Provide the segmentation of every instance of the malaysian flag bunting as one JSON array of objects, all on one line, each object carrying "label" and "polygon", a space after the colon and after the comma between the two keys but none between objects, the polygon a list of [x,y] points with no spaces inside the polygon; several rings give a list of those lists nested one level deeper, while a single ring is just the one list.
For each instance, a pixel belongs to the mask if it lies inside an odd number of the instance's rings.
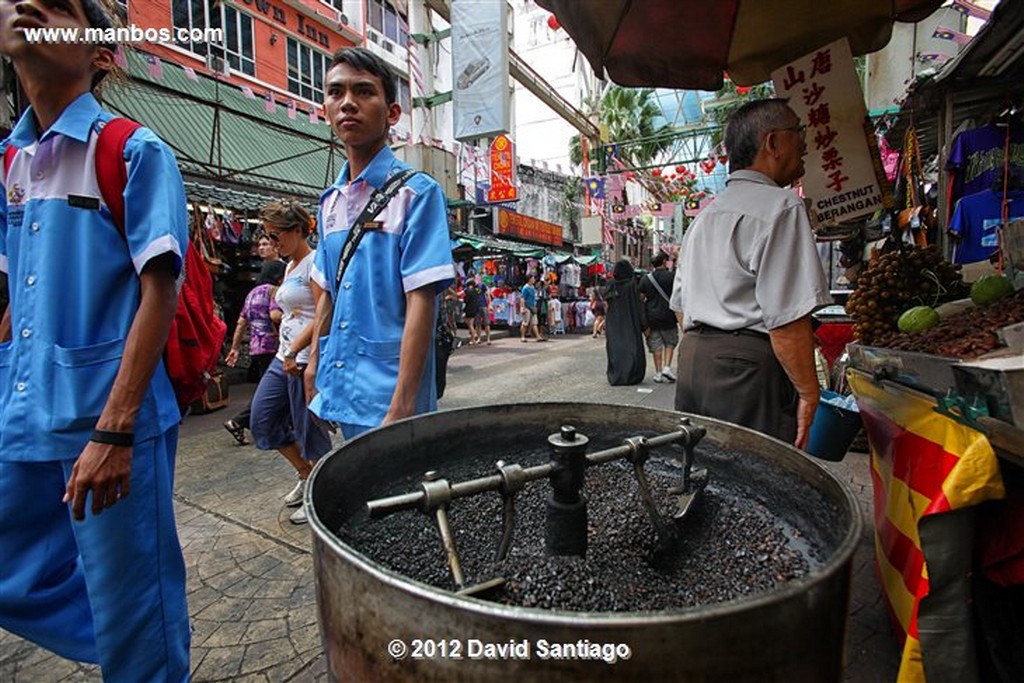
[{"label": "malaysian flag bunting", "polygon": [[295,120],[297,115],[297,106],[294,100],[289,99],[287,110],[287,117],[291,120]]},{"label": "malaysian flag bunting", "polygon": [[198,76],[196,72],[193,68],[188,66],[184,66],[183,69],[185,76],[191,80],[196,81],[198,80]]},{"label": "malaysian flag bunting", "polygon": [[918,52],[917,57],[919,61],[929,64],[934,63],[939,65],[943,64],[951,59],[949,55],[931,52],[928,53]]},{"label": "malaysian flag bunting", "polygon": [[425,87],[419,57],[419,45],[415,42],[410,34],[407,53],[408,57],[408,67],[410,75],[411,85],[411,97],[423,97],[425,94]]},{"label": "malaysian flag bunting", "polygon": [[310,123],[315,125],[319,123],[319,118],[315,107],[311,106],[308,113],[308,119]]},{"label": "malaysian flag bunting", "polygon": [[128,64],[124,45],[116,45],[113,54],[115,65],[125,70],[128,66]]},{"label": "malaysian flag bunting", "polygon": [[153,55],[148,54],[144,54],[143,57],[147,64],[147,73],[153,78],[158,80],[162,79],[163,71],[161,60]]},{"label": "malaysian flag bunting", "polygon": [[919,629],[919,616],[934,623],[935,601],[927,601],[931,588],[929,576],[952,576],[961,570],[947,565],[955,561],[931,545],[925,552],[921,530],[924,518],[1006,497],[998,459],[985,435],[937,412],[934,400],[892,384],[879,385],[861,373],[853,372],[848,376],[870,441],[874,510],[876,568],[897,634],[903,647],[897,683],[906,683],[926,680]]},{"label": "malaysian flag bunting", "polygon": [[991,11],[987,10],[968,0],[954,0],[952,9],[966,16],[971,16],[980,19],[984,21],[988,21],[991,15]]},{"label": "malaysian flag bunting", "polygon": [[272,91],[267,90],[265,94],[264,103],[264,108],[267,113],[275,113],[276,109],[276,103]]},{"label": "malaysian flag bunting", "polygon": [[935,28],[933,32],[933,37],[938,39],[947,40],[951,40],[961,45],[965,45],[971,41],[971,37],[965,33],[948,28],[940,25]]},{"label": "malaysian flag bunting", "polygon": [[596,199],[605,199],[605,181],[603,178],[595,177],[587,178],[586,184],[587,190],[591,198]]},{"label": "malaysian flag bunting", "polygon": [[601,216],[602,220],[603,236],[603,244],[614,245],[614,236],[611,229],[611,224],[609,220],[603,216]]},{"label": "malaysian flag bunting", "polygon": [[250,86],[245,85],[241,87],[241,91],[246,98],[253,99],[257,99],[254,92]]}]

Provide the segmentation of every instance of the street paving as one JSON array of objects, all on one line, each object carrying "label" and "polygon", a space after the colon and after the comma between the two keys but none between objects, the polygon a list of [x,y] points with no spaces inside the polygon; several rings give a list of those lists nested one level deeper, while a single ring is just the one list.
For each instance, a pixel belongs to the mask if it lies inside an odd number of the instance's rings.
[{"label": "street paving", "polygon": [[[282,507],[282,497],[294,486],[295,475],[281,456],[236,445],[220,424],[242,406],[252,390],[251,384],[232,387],[230,408],[209,415],[189,417],[182,427],[177,459],[175,509],[188,572],[188,599],[193,628],[192,665],[194,681],[242,681],[267,682],[328,680],[317,624],[309,529],[288,522],[292,509]],[[640,386],[610,387],[605,380],[604,340],[578,335],[557,335],[548,343],[521,343],[517,337],[495,337],[493,345],[463,346],[451,358],[442,410],[501,403],[563,401],[611,403],[672,409],[674,384],[653,384],[650,358],[647,377]],[[853,683],[895,680],[900,658],[874,572],[869,461],[864,453],[851,452],[842,463],[821,463],[849,485],[858,498],[865,523],[864,535],[855,555],[843,682]],[[0,630],[0,681],[15,683],[100,681],[98,667],[64,660],[9,633]]]}]

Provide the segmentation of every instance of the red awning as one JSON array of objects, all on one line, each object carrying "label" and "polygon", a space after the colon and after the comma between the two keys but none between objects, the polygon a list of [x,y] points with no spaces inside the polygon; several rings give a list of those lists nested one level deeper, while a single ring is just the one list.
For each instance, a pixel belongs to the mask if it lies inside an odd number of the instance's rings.
[{"label": "red awning", "polygon": [[714,90],[721,88],[725,70],[737,85],[753,85],[770,79],[770,71],[846,35],[856,56],[879,50],[890,41],[893,21],[920,21],[942,4],[942,0],[714,0],[537,0],[538,5],[553,12],[599,75],[606,69],[610,78],[621,85]]}]

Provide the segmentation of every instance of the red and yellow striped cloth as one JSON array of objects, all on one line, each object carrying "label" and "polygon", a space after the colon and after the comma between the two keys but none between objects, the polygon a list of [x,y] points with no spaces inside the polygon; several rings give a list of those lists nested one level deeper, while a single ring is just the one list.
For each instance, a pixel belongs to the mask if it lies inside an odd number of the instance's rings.
[{"label": "red and yellow striped cloth", "polygon": [[925,681],[917,623],[919,601],[929,593],[928,569],[922,551],[917,527],[922,517],[979,504],[984,501],[1002,498],[1005,492],[996,455],[983,434],[935,411],[936,402],[926,395],[889,384],[880,387],[860,373],[850,372],[849,384],[858,402],[870,440],[874,501],[876,563],[879,576],[896,628],[903,641],[903,653],[898,679],[900,683]]}]

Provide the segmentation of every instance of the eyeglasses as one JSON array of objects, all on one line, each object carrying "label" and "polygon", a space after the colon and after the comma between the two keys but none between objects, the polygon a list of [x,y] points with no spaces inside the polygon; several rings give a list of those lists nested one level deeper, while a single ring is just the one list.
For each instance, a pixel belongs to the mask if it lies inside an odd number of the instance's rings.
[{"label": "eyeglasses", "polygon": [[266,232],[265,235],[271,242],[275,243],[279,243],[280,239],[280,233],[276,232]]}]

